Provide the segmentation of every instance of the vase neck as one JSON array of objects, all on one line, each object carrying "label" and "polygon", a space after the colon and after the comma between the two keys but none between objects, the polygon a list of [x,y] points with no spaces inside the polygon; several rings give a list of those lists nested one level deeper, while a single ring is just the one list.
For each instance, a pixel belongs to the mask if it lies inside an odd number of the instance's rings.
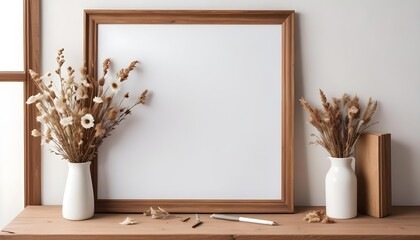
[{"label": "vase neck", "polygon": [[68,162],[69,168],[89,168],[89,167],[91,164],[90,160],[89,162],[78,163],[74,163]]},{"label": "vase neck", "polygon": [[329,157],[329,159],[331,163],[331,167],[351,167],[352,162],[354,158],[353,157],[343,158],[337,158]]}]

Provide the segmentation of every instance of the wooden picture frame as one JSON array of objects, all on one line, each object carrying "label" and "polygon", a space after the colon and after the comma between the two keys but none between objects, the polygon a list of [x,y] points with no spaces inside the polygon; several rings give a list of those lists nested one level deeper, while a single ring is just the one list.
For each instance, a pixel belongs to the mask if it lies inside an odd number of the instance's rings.
[{"label": "wooden picture frame", "polygon": [[255,11],[205,10],[170,10],[166,11],[154,10],[85,10],[85,27],[84,52],[89,74],[96,78],[99,64],[98,59],[98,25],[103,24],[262,24],[281,24],[281,54],[281,98],[281,133],[281,175],[281,199],[267,200],[247,200],[179,199],[98,199],[98,164],[95,160],[92,165],[92,174],[95,196],[95,212],[137,212],[145,210],[152,206],[160,206],[171,212],[225,212],[248,213],[290,213],[294,211],[294,82],[294,11]]}]

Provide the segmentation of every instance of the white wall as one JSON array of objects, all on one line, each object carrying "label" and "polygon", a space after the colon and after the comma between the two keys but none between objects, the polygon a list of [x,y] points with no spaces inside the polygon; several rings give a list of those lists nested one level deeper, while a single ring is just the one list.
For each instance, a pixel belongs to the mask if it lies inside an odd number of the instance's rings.
[{"label": "white wall", "polygon": [[[24,91],[22,82],[0,82],[0,107],[1,111],[0,118],[0,130],[1,134],[0,139],[0,230],[15,217],[24,208],[24,161],[23,156],[24,152],[23,119],[23,95]],[[23,1],[0,1],[0,30],[1,34],[0,43],[0,71],[22,71],[24,67],[23,44]]]},{"label": "white wall", "polygon": [[[233,0],[229,1],[217,0],[110,0],[106,1],[102,0],[42,0],[42,59],[43,72],[52,71],[55,67],[56,50],[64,46],[66,59],[75,67],[83,62],[83,9],[97,9],[101,8],[122,9],[250,9],[260,10],[291,9],[296,11],[296,106],[295,179],[296,205],[324,205],[324,178],[328,168],[327,153],[319,147],[308,146],[309,134],[315,130],[306,124],[306,117],[297,102],[298,97],[303,96],[311,102],[318,102],[318,88],[322,89],[330,96],[339,96],[345,92],[352,94],[357,93],[363,100],[371,96],[379,101],[379,109],[375,118],[381,122],[375,129],[392,133],[392,180],[394,205],[420,205],[420,160],[419,136],[420,108],[420,66],[420,1],[376,0],[348,0],[344,1],[328,0]],[[66,176],[66,164],[43,150],[43,185],[42,198],[44,204],[60,204]]]},{"label": "white wall", "polygon": [[24,208],[24,158],[24,140],[23,133],[24,119],[23,114],[24,110],[23,97],[23,83],[19,82],[0,82],[0,108],[2,112],[0,119],[0,130],[1,134],[0,141],[0,230],[5,226]]}]

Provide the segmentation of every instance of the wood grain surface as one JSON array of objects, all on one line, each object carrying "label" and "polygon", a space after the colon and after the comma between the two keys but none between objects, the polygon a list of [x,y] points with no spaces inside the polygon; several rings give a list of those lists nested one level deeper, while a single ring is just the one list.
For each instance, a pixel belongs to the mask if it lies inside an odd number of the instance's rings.
[{"label": "wood grain surface", "polygon": [[[163,220],[152,219],[141,214],[95,214],[93,219],[82,221],[69,221],[61,218],[61,206],[29,206],[19,216],[3,229],[15,233],[0,232],[0,239],[101,239],[105,240],[110,239],[263,239],[267,240],[276,239],[291,239],[295,240],[306,239],[420,239],[420,207],[394,207],[392,216],[379,219],[360,214],[357,218],[346,220],[339,220],[334,224],[307,223],[302,220],[307,211],[314,209],[320,209],[315,207],[307,208],[298,207],[295,214],[241,214],[241,216],[251,217],[275,221],[279,223],[278,227],[255,224],[212,219],[209,214],[199,214],[203,224],[196,228],[190,227],[194,224],[195,214],[180,214],[178,218],[174,218]],[[138,225],[119,225],[128,215],[138,221]],[[181,222],[180,219],[187,216],[193,219],[187,222]]]}]

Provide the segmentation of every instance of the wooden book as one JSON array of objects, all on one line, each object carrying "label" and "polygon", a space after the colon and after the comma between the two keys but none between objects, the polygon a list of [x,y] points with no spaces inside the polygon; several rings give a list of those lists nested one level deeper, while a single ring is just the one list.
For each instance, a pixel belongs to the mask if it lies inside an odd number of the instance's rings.
[{"label": "wooden book", "polygon": [[355,169],[358,185],[358,211],[361,213],[380,218],[389,215],[391,210],[391,143],[391,135],[387,133],[370,132],[362,134],[356,145],[355,152],[355,158],[356,160]]}]

